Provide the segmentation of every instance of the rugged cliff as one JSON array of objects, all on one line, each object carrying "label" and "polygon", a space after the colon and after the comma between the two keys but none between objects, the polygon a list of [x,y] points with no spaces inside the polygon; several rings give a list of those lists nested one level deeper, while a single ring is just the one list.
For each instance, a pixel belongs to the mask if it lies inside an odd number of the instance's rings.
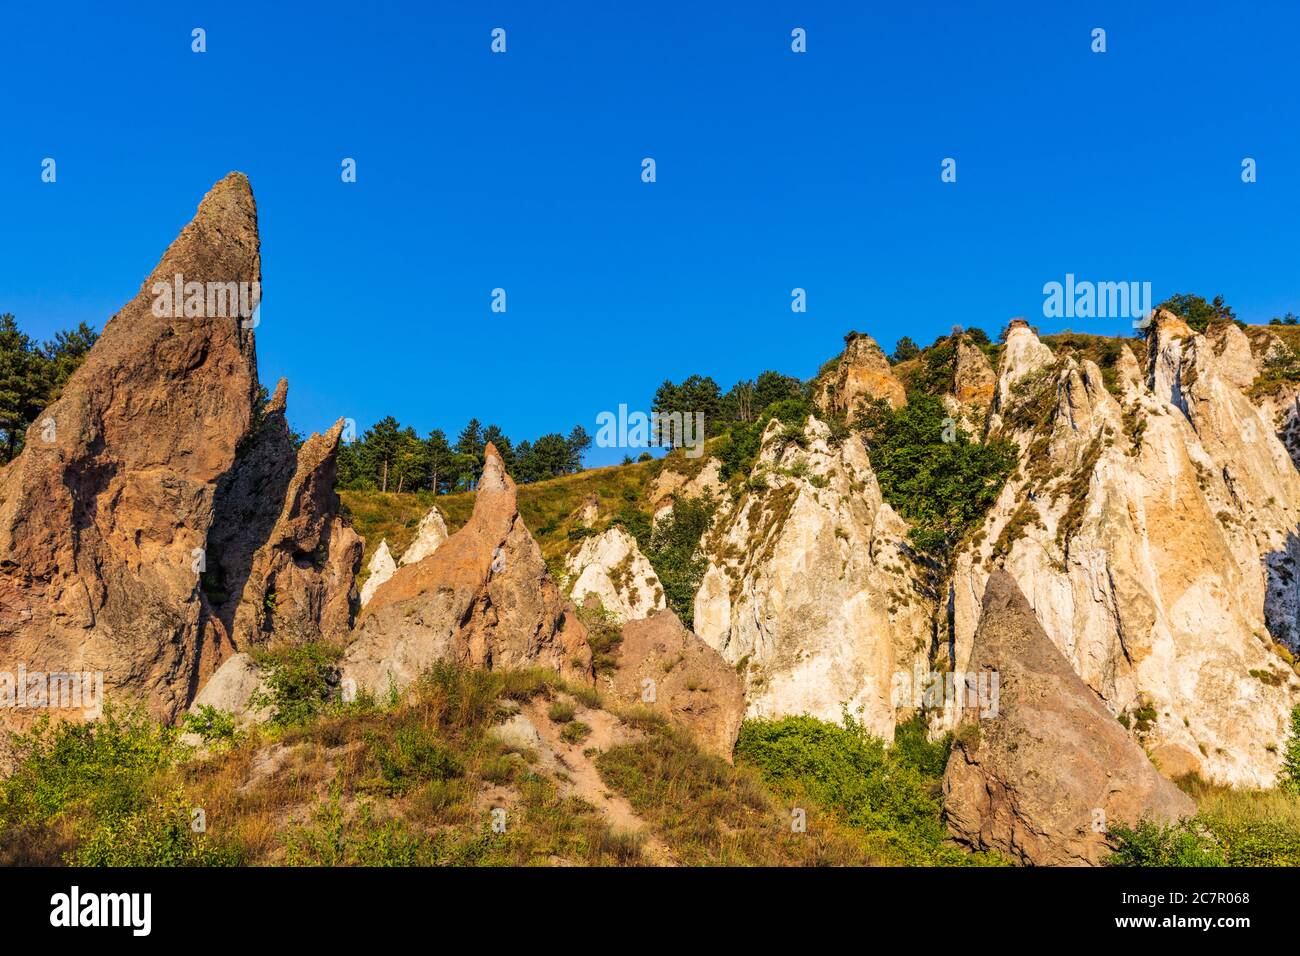
[{"label": "rugged cliff", "polygon": [[1300,683],[1278,641],[1296,646],[1296,526],[1300,516],[1300,476],[1266,417],[1240,391],[1241,372],[1217,353],[1212,342],[1164,312],[1151,328],[1140,360],[1125,344],[1108,375],[1089,359],[1058,358],[1023,324],[1010,329],[1001,364],[990,434],[1012,436],[1022,450],[1020,467],[980,531],[958,557],[950,589],[951,665],[965,671],[984,587],[991,569],[1004,567],[1026,595],[1044,629],[1074,669],[1169,774],[1193,770],[1223,782],[1262,785],[1272,782]]}]

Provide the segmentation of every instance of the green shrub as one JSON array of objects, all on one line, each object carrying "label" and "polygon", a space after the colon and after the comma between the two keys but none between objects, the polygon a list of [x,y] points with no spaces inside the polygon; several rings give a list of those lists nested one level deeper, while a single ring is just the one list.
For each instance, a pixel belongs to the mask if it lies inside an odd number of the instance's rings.
[{"label": "green shrub", "polygon": [[1226,865],[1224,856],[1213,835],[1192,820],[1163,824],[1143,819],[1135,827],[1115,826],[1109,829],[1109,837],[1118,844],[1115,852],[1108,857],[1107,862],[1110,866],[1213,867]]},{"label": "green shrub", "polygon": [[1279,784],[1280,788],[1292,793],[1300,794],[1300,704],[1291,711],[1291,733],[1285,748],[1283,764],[1279,773]]},{"label": "green shrub", "polygon": [[548,716],[551,721],[558,723],[566,723],[571,721],[575,718],[576,710],[575,706],[571,701],[565,700],[557,700],[552,702],[548,710]]},{"label": "green shrub", "polygon": [[667,604],[688,628],[693,624],[694,600],[708,564],[700,549],[700,542],[712,519],[718,503],[709,495],[686,499],[673,495],[671,512],[655,522],[648,546],[643,550],[660,580]]},{"label": "green shrub", "polygon": [[330,644],[308,643],[259,652],[255,656],[268,690],[253,697],[253,707],[272,706],[271,723],[282,727],[301,726],[310,722],[335,700],[339,678],[338,663],[343,651]]},{"label": "green shrub", "polygon": [[947,741],[932,745],[919,740],[919,727],[905,729],[901,747],[891,752],[880,739],[872,736],[846,710],[842,727],[807,716],[788,717],[777,720],[746,720],[742,725],[735,751],[737,763],[753,765],[778,792],[805,792],[823,809],[840,815],[849,825],[877,836],[898,861],[913,865],[949,865],[978,862],[947,843],[947,834],[941,819],[938,778]]},{"label": "green shrub", "polygon": [[391,794],[405,793],[415,785],[433,780],[444,781],[459,777],[464,773],[460,762],[423,727],[409,724],[398,728],[389,740],[371,739],[371,750],[379,767],[384,789]]},{"label": "green shrub", "polygon": [[183,727],[186,732],[197,734],[205,745],[215,748],[232,744],[236,737],[236,725],[234,715],[227,711],[220,710],[210,705],[200,705],[197,710],[184,715]]},{"label": "green shrub", "polygon": [[98,721],[83,724],[53,723],[46,714],[27,732],[14,735],[13,744],[18,763],[14,773],[0,783],[0,835],[10,826],[40,824],[75,806],[106,814],[125,814],[139,809],[144,800],[143,781],[153,772],[172,766],[179,755],[175,730],[159,725],[141,708],[123,708],[109,704]]},{"label": "green shrub", "polygon": [[954,428],[940,398],[914,391],[905,405],[895,410],[880,399],[859,414],[857,424],[866,438],[869,457],[885,499],[914,525],[909,535],[916,549],[946,560],[959,539],[981,522],[1017,465],[1018,449],[1014,443],[1000,438],[983,444],[971,440],[966,431]]},{"label": "green shrub", "polygon": [[574,720],[565,724],[562,729],[560,735],[563,740],[569,743],[574,744],[579,743],[584,740],[590,735],[592,728],[581,721]]},{"label": "green shrub", "polygon": [[129,812],[110,814],[101,818],[67,862],[79,866],[140,867],[213,866],[234,866],[242,863],[242,855],[238,848],[217,843],[205,834],[193,831],[192,812],[179,789],[142,808]]}]

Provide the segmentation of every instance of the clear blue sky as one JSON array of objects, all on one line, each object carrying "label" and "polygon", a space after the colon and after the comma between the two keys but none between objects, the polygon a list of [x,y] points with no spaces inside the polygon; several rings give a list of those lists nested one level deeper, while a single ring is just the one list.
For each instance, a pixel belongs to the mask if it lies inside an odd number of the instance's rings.
[{"label": "clear blue sky", "polygon": [[[806,378],[840,349],[849,328],[870,332],[888,348],[904,333],[925,344],[957,322],[995,331],[1015,314],[1042,321],[1042,284],[1065,277],[1151,281],[1157,300],[1177,290],[1224,295],[1247,322],[1300,308],[1300,14],[1295,3],[619,3],[301,3],[292,11],[230,0],[219,3],[6,4],[0,19],[0,305],[39,337],[84,320],[98,327],[133,294],[210,185],[232,168],[249,174],[261,214],[265,300],[257,341],[263,382],[289,376],[291,422],[305,432],[347,415],[364,428],[389,412],[420,430],[457,430],[473,414],[520,439],[582,423],[594,435],[596,414],[624,403],[645,409],[658,382],[700,371],[726,386],[769,367]],[[1121,332],[1121,320],[1072,320],[1075,331]],[[790,312],[790,289],[808,289],[808,313]],[[340,182],[341,158],[357,158],[358,183]],[[507,54],[489,52],[492,27],[507,29]],[[958,160],[958,183],[940,183],[942,158]],[[808,53],[790,52],[791,28],[807,29]],[[491,289],[507,289],[508,313],[489,311]],[[208,53],[191,53],[191,28],[206,28]],[[658,183],[639,181],[644,156],[657,159]],[[58,183],[40,182],[42,158],[57,159]],[[1257,159],[1259,182],[1242,184],[1240,162]],[[1092,28],[1107,29],[1107,53],[1090,52]],[[616,462],[623,452],[593,450],[589,464]]]}]

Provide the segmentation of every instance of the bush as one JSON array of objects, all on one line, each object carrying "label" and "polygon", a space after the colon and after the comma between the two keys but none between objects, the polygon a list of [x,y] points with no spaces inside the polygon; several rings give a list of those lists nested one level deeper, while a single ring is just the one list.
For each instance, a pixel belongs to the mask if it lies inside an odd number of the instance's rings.
[{"label": "bush", "polygon": [[42,824],[70,808],[85,808],[92,812],[125,814],[139,809],[144,800],[142,782],[153,772],[172,766],[177,759],[176,730],[156,724],[141,708],[125,709],[109,704],[98,722],[82,724],[52,723],[46,714],[26,733],[16,734],[12,740],[18,763],[14,773],[0,783],[0,835],[12,826]]},{"label": "bush", "polygon": [[581,721],[574,720],[565,724],[562,729],[560,735],[563,740],[568,743],[573,744],[579,743],[584,740],[590,735],[592,728]]},{"label": "bush", "polygon": [[390,740],[371,739],[371,750],[379,767],[384,789],[391,794],[403,794],[417,784],[429,781],[445,781],[459,777],[464,773],[460,762],[425,729],[416,724],[399,727]]},{"label": "bush", "polygon": [[1107,864],[1113,866],[1159,866],[1212,867],[1225,865],[1224,856],[1214,837],[1194,821],[1188,819],[1166,825],[1143,819],[1133,828],[1118,826],[1109,828],[1109,836],[1118,843],[1116,851],[1108,857]]},{"label": "bush", "polygon": [[338,662],[342,655],[341,649],[327,644],[307,643],[255,654],[257,664],[261,667],[268,691],[254,696],[253,707],[269,706],[273,708],[270,720],[273,724],[284,727],[305,725],[321,713],[335,698],[339,679]]},{"label": "bush", "polygon": [[1291,711],[1291,733],[1285,749],[1283,764],[1279,773],[1279,788],[1291,793],[1300,794],[1300,704]]},{"label": "bush", "polygon": [[946,757],[947,741],[929,745],[919,725],[905,729],[901,746],[890,752],[883,741],[869,734],[846,710],[842,727],[807,716],[788,717],[777,720],[747,720],[742,725],[735,751],[737,763],[753,765],[778,792],[806,792],[821,808],[840,815],[851,826],[875,835],[899,861],[914,865],[952,865],[985,860],[970,857],[948,844],[939,801],[938,774]]},{"label": "bush", "polygon": [[695,597],[708,564],[700,549],[700,542],[712,519],[718,503],[710,496],[687,498],[673,496],[671,512],[655,523],[645,555],[654,569],[664,590],[666,602],[688,628],[692,626]]},{"label": "bush", "polygon": [[180,791],[175,791],[143,808],[129,813],[114,813],[101,820],[67,862],[79,866],[139,867],[210,866],[237,866],[242,862],[242,855],[238,848],[217,843],[192,828],[192,812]]},{"label": "bush", "polygon": [[879,481],[883,497],[915,526],[908,532],[915,547],[945,561],[958,541],[981,522],[1017,465],[1018,449],[1013,442],[1001,439],[984,444],[972,441],[966,431],[956,428],[939,398],[913,391],[906,406],[892,410],[886,402],[878,400],[860,414],[857,424],[864,431],[870,461]]},{"label": "bush", "polygon": [[196,734],[206,746],[215,748],[232,744],[236,737],[236,725],[234,715],[227,711],[220,710],[210,705],[201,705],[196,711],[188,713],[184,716],[183,727],[186,732]]}]

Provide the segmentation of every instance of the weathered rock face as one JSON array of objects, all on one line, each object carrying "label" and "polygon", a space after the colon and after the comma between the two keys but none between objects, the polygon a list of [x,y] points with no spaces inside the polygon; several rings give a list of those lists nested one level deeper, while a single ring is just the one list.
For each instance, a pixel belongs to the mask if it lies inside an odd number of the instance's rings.
[{"label": "weathered rock face", "polygon": [[358,599],[354,583],[362,552],[362,540],[338,515],[339,501],[334,489],[338,446],[344,422],[341,418],[325,435],[312,435],[298,451],[296,467],[284,496],[281,511],[272,530],[252,556],[251,565],[234,618],[235,646],[243,648],[271,639],[298,643],[323,639],[341,639],[347,635]]},{"label": "weathered rock face", "polygon": [[395,573],[397,566],[392,557],[384,538],[367,565],[368,575],[360,593],[360,604],[364,607],[373,595],[375,591]]},{"label": "weathered rock face", "polygon": [[742,681],[734,669],[713,649],[684,627],[673,611],[664,609],[643,618],[626,623],[617,653],[617,669],[608,680],[610,693],[621,702],[667,712],[669,719],[689,729],[703,748],[730,759],[746,707]]},{"label": "weathered rock face", "polygon": [[[1300,371],[1300,356],[1277,335],[1265,328],[1251,328],[1248,333],[1242,333],[1232,323],[1222,323],[1210,328],[1207,338],[1217,332],[1216,352],[1234,352],[1235,366],[1240,370],[1232,379],[1261,410],[1295,463],[1300,467],[1300,382],[1295,381]],[[1233,332],[1246,337],[1250,349],[1251,365],[1247,367],[1240,352],[1240,346]],[[1254,378],[1245,380],[1250,371],[1254,373]]]},{"label": "weathered rock face", "polygon": [[721,461],[715,457],[709,457],[697,468],[692,468],[672,459],[665,459],[664,467],[650,483],[648,497],[653,503],[654,513],[656,519],[671,511],[674,497],[685,499],[720,496],[725,488],[721,476]]},{"label": "weathered rock face", "polygon": [[[256,210],[248,181],[234,173],[215,185],[135,298],[110,320],[84,362],[30,432],[26,448],[0,478],[0,671],[101,672],[108,698],[144,701],[162,719],[175,719],[221,662],[241,646],[271,638],[346,631],[359,541],[339,519],[332,489],[337,431],[310,440],[296,457],[285,418],[285,382],[260,410],[253,332],[244,325],[257,301],[260,277]],[[7,711],[6,723],[25,724],[33,712]],[[187,293],[173,302],[163,295],[179,282]],[[273,622],[263,612],[273,606],[286,612]],[[80,720],[82,708],[55,715]]]},{"label": "weathered rock face", "polygon": [[489,443],[472,515],[468,523],[422,561],[400,567],[374,594],[359,618],[356,635],[341,664],[343,677],[354,681],[357,688],[383,695],[392,686],[403,690],[436,660],[456,660],[475,666],[516,668],[532,666],[551,667],[575,679],[592,682],[591,655],[584,627],[549,577],[541,551],[518,515],[515,488],[495,447]]},{"label": "weathered rock face", "polygon": [[969,717],[953,748],[943,781],[945,815],[952,834],[974,848],[998,851],[1022,863],[1040,865],[1099,865],[1110,851],[1104,830],[1116,824],[1132,825],[1144,817],[1164,822],[1195,814],[1195,804],[1161,775],[1095,694],[1082,681],[1043,630],[1012,577],[996,570],[986,584],[980,621],[970,657],[971,672],[998,675],[997,708]]},{"label": "weathered rock face", "polygon": [[817,404],[829,413],[845,416],[851,420],[857,411],[876,399],[886,400],[893,408],[906,404],[906,389],[895,375],[886,357],[874,339],[867,335],[855,333],[848,339],[845,350],[836,367],[824,376],[818,386]]},{"label": "weathered rock face", "polygon": [[665,596],[661,583],[651,564],[640,551],[634,538],[621,526],[612,526],[603,533],[583,539],[581,546],[566,559],[566,568],[573,582],[570,593],[575,603],[583,605],[589,596],[594,596],[608,613],[620,623],[649,616],[652,612],[666,607]]},{"label": "weathered rock face", "polygon": [[1008,483],[977,539],[957,559],[950,597],[953,668],[966,671],[980,605],[990,570],[1003,567],[1022,588],[1048,636],[1087,685],[1132,726],[1135,738],[1154,754],[1162,754],[1166,772],[1194,770],[1225,783],[1266,787],[1274,780],[1290,708],[1300,697],[1300,679],[1273,650],[1274,639],[1296,646],[1297,524],[1300,520],[1300,476],[1263,416],[1219,368],[1211,343],[1165,312],[1149,331],[1144,371],[1125,347],[1117,363],[1114,395],[1094,362],[1056,359],[1027,329],[1012,329],[1001,377],[996,433],[1014,439],[1021,448],[1020,473]]},{"label": "weathered rock face", "polygon": [[445,521],[435,505],[421,520],[415,537],[400,559],[399,565],[413,564],[432,554],[448,537]]},{"label": "weathered rock face", "polygon": [[744,672],[751,716],[775,716],[806,713],[838,723],[845,702],[872,732],[892,740],[894,713],[892,688],[896,672],[912,672],[916,660],[925,658],[931,640],[931,604],[923,598],[906,552],[904,522],[884,501],[862,445],[852,437],[834,445],[828,427],[811,417],[801,435],[790,435],[776,419],[766,428],[750,488],[732,508],[719,514],[703,545],[709,563],[695,600],[694,625],[701,638]]},{"label": "weathered rock face", "polygon": [[[171,287],[179,274],[188,283],[260,283],[260,261],[255,205],[246,178],[233,173],[215,185],[134,299],[115,315],[61,395],[29,430],[25,449],[0,478],[0,670],[103,671],[106,694],[144,699],[154,713],[168,719],[179,713],[228,648],[204,646],[200,639],[199,563],[213,519],[216,483],[231,467],[253,419],[257,382],[253,334],[241,326],[241,316],[198,318],[154,315],[155,282]],[[23,722],[22,713],[10,712],[5,719]]]},{"label": "weathered rock face", "polygon": [[997,377],[985,353],[963,336],[958,340],[955,359],[953,396],[959,404],[968,408],[987,409],[992,402],[996,389]]},{"label": "weathered rock face", "polygon": [[995,428],[1000,424],[1000,412],[1012,399],[1012,389],[1017,383],[1052,364],[1054,357],[1050,349],[1040,341],[1030,326],[1022,319],[1014,319],[1009,324],[1001,359],[996,392],[994,398],[994,415],[993,424]]}]

